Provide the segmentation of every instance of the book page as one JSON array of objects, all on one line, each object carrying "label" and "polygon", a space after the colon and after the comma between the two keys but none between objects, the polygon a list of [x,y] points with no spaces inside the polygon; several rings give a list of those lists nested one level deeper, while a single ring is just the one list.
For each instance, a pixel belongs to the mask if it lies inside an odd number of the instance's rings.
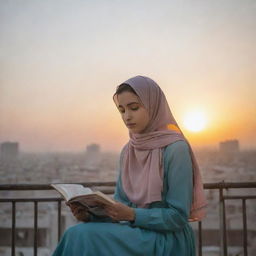
[{"label": "book page", "polygon": [[[84,203],[91,207],[92,206],[106,205],[110,205],[115,204],[115,201],[106,195],[98,191],[90,194],[77,196],[76,196],[70,199],[69,202],[79,202]],[[103,195],[105,196],[102,196]]]},{"label": "book page", "polygon": [[93,193],[91,189],[78,184],[50,184],[63,195],[66,201],[67,201],[72,198],[77,196],[90,194]]},{"label": "book page", "polygon": [[111,203],[115,203],[115,201],[110,197],[100,191],[98,191],[94,193],[101,197],[107,201]]}]

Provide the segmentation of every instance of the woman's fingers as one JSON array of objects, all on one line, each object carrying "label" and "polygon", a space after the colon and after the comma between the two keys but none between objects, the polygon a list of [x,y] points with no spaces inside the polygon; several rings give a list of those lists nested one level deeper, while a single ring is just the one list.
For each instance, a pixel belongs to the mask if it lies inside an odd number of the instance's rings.
[{"label": "woman's fingers", "polygon": [[113,207],[109,206],[111,207],[107,206],[103,208],[106,210],[104,211],[111,213],[111,212],[115,212],[118,210],[114,207]]},{"label": "woman's fingers", "polygon": [[78,221],[88,221],[89,219],[89,214],[86,208],[79,204],[75,203],[70,203],[66,204],[70,207],[72,213]]},{"label": "woman's fingers", "polygon": [[127,220],[129,221],[134,220],[135,217],[135,213],[133,208],[129,207],[128,206],[123,204],[119,202],[111,206],[107,206],[106,205],[105,210],[108,216],[110,216],[112,219],[121,221],[122,220]]},{"label": "woman's fingers", "polygon": [[114,206],[108,206],[104,208],[106,212],[106,214],[114,220],[120,220],[119,216],[120,214],[120,212],[118,208]]},{"label": "woman's fingers", "polygon": [[113,211],[113,209],[108,207],[104,207],[104,209],[107,215],[113,219],[117,218],[116,217],[116,213],[114,209]]},{"label": "woman's fingers", "polygon": [[79,206],[75,207],[72,209],[72,211],[75,215],[76,214],[80,213],[81,212],[87,212],[86,208]]},{"label": "woman's fingers", "polygon": [[76,218],[77,220],[82,221],[88,221],[89,217],[89,215],[88,211],[85,210],[87,209],[80,207],[76,207],[73,212],[73,214]]},{"label": "woman's fingers", "polygon": [[88,221],[89,220],[89,216],[87,212],[79,211],[81,212],[78,212],[75,216],[78,221]]}]

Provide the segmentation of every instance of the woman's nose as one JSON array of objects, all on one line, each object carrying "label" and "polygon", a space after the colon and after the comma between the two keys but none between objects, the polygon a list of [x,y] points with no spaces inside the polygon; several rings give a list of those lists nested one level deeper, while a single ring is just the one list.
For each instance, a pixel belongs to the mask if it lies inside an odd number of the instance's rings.
[{"label": "woman's nose", "polygon": [[131,112],[130,111],[126,111],[124,115],[125,120],[127,121],[131,120],[132,116]]}]

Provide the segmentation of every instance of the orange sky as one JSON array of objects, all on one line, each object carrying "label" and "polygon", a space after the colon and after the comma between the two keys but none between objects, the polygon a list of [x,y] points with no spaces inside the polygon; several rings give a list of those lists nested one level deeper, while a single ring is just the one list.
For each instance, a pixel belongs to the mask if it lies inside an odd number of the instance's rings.
[{"label": "orange sky", "polygon": [[[139,74],[151,77],[160,85],[165,93],[174,116],[193,146],[198,147],[218,147],[218,142],[228,139],[239,139],[241,148],[256,148],[256,60],[256,4],[252,1],[197,1],[197,4],[190,1],[134,1],[114,3],[106,1],[96,2],[74,1],[71,6],[68,2],[56,1],[26,1],[26,6],[18,1],[4,1],[0,3],[1,68],[0,87],[0,141],[19,141],[21,149],[25,151],[79,151],[85,149],[86,145],[93,142],[100,143],[103,149],[118,151],[127,142],[128,134],[112,101],[112,96],[116,86],[128,78]],[[185,129],[183,122],[185,114],[195,108],[204,111],[208,120],[206,128],[201,132],[193,133]]]}]

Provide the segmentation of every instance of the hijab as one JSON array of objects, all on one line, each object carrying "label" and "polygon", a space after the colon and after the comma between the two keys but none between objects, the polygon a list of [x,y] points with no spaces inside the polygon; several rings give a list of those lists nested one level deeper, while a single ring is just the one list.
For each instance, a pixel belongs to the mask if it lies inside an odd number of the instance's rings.
[{"label": "hijab", "polygon": [[189,143],[181,131],[171,112],[165,96],[163,92],[156,82],[149,78],[144,76],[135,76],[122,83],[131,86],[148,112],[150,119],[148,124],[143,133],[133,133],[129,132],[130,139],[123,149],[122,157],[121,178],[123,189],[130,201],[142,208],[147,208],[150,203],[162,200],[163,182],[163,162],[162,149],[168,145],[180,140],[184,141],[188,144],[193,168],[193,191],[192,204],[190,212],[189,220],[194,221],[202,219],[206,215],[205,208],[207,204],[203,189],[202,179],[198,165],[191,147]]}]

